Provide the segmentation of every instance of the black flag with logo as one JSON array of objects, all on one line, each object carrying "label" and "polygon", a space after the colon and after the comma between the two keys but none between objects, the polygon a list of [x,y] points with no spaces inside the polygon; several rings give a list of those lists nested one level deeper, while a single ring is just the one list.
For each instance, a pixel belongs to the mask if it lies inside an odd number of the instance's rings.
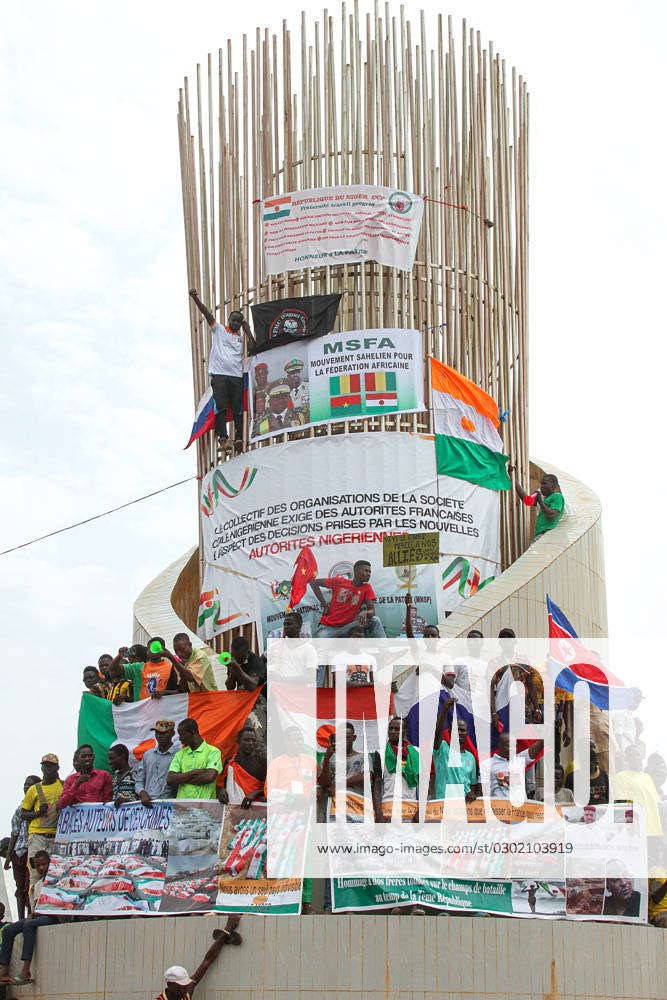
[{"label": "black flag with logo", "polygon": [[341,294],[332,294],[280,299],[251,306],[256,349],[253,354],[278,346],[331,332],[334,326],[341,297]]}]

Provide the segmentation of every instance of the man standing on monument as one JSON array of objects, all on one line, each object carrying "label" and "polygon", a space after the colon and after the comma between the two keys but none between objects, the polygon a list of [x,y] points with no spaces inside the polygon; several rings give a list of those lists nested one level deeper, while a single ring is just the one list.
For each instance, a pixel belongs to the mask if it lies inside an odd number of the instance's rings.
[{"label": "man standing on monument", "polygon": [[[212,344],[208,367],[214,399],[216,415],[216,432],[223,448],[227,451],[242,447],[243,429],[243,378],[244,334],[251,349],[255,349],[255,342],[249,327],[242,313],[237,310],[230,312],[226,327],[215,321],[214,315],[202,302],[196,289],[192,288],[189,293],[192,300],[211,328]],[[229,405],[231,408],[235,431],[235,443],[228,441],[226,412]]]}]

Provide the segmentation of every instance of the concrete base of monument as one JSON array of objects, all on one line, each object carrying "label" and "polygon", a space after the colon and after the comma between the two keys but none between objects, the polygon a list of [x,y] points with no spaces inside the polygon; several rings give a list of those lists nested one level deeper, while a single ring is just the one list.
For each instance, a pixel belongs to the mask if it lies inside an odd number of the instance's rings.
[{"label": "concrete base of monument", "polygon": [[[556,1000],[560,998],[646,1000],[665,1000],[667,993],[665,974],[666,932],[647,926],[471,916],[467,917],[442,916],[375,916],[245,917],[242,922],[243,944],[225,948],[195,993],[197,1000],[261,1000],[304,1000],[323,995],[345,1000],[392,998],[411,1000]],[[148,1000],[160,994],[164,969],[181,964],[192,973],[210,944],[213,929],[224,925],[223,916],[195,916],[101,920],[40,928],[33,970],[37,982],[10,995],[53,1000]]]}]

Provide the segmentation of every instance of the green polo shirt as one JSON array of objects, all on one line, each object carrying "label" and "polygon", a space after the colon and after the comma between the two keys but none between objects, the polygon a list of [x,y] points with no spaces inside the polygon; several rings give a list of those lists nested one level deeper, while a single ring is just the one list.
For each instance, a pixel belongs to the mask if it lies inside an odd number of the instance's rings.
[{"label": "green polo shirt", "polygon": [[[454,766],[449,764],[450,750],[450,745],[443,739],[438,749],[433,751],[432,759],[435,770],[434,796],[437,800],[445,798],[447,785],[463,785],[464,795],[469,792],[472,785],[477,783],[477,765],[474,755],[468,750],[460,750],[460,765]],[[450,794],[454,795],[454,789]]]},{"label": "green polo shirt", "polygon": [[[222,771],[221,751],[203,741],[196,750],[184,747],[176,753],[169,768],[169,772],[184,773],[194,770],[214,768],[219,776]],[[187,783],[178,785],[176,797],[191,799],[216,799],[216,782],[214,781],[208,784],[199,785]]]},{"label": "green polo shirt", "polygon": [[542,499],[546,506],[559,512],[557,516],[550,520],[544,512],[540,509],[535,524],[535,535],[539,534],[552,529],[557,525],[562,516],[564,508],[564,496],[561,492],[556,492]]}]

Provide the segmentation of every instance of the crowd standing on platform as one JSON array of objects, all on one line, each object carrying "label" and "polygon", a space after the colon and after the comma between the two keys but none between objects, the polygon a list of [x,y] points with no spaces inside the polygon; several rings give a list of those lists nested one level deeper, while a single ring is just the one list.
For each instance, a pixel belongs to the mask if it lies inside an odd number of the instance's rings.
[{"label": "crowd standing on platform", "polygon": [[[89,696],[120,706],[149,698],[160,701],[163,717],[152,726],[154,742],[137,762],[122,742],[110,746],[106,768],[95,767],[95,748],[85,743],[74,752],[73,771],[61,781],[59,760],[52,752],[41,755],[40,774],[28,774],[22,786],[23,796],[12,815],[10,835],[3,843],[4,868],[13,872],[19,921],[0,923],[0,985],[32,982],[31,964],[38,929],[60,919],[34,913],[53,845],[60,809],[82,803],[112,803],[117,809],[137,800],[149,808],[160,798],[213,799],[243,807],[266,800],[267,775],[274,788],[293,781],[296,766],[304,792],[316,786],[321,816],[335,789],[336,773],[343,769],[349,792],[370,788],[376,822],[388,822],[396,783],[400,779],[403,802],[417,802],[420,777],[418,711],[390,719],[385,748],[366,757],[357,749],[354,725],[348,724],[344,749],[337,748],[335,732],[329,734],[318,766],[299,729],[285,731],[285,753],[273,760],[266,773],[266,658],[253,652],[246,638],[238,635],[231,644],[225,687],[229,691],[260,691],[252,712],[238,732],[235,751],[223,760],[219,748],[205,742],[194,719],[173,720],[169,710],[171,696],[219,690],[208,651],[194,648],[186,632],[172,637],[173,653],[160,636],[104,655],[83,670],[83,687]],[[504,627],[498,634],[499,653],[488,665],[491,688],[491,757],[480,761],[473,722],[457,711],[458,763],[453,762],[451,752],[453,713],[469,669],[463,664],[448,668],[442,673],[427,798],[442,799],[446,785],[460,784],[468,804],[480,796],[487,781],[492,798],[509,799],[512,780],[523,781],[526,799],[545,800],[540,760],[544,744],[538,739],[523,741],[514,754],[498,708],[509,684],[519,680],[526,691],[526,724],[544,720],[543,688],[539,674],[525,662],[512,629]],[[655,838],[665,828],[667,765],[659,753],[649,755],[631,712],[625,728],[603,748],[591,739],[589,751],[590,807],[609,803],[608,763],[612,755],[616,772],[616,801],[640,801],[648,818],[648,833]],[[368,562],[358,561],[351,576],[314,579],[310,586],[323,607],[318,635],[338,637],[382,636]],[[574,771],[561,754],[572,742],[571,695],[558,691],[554,800],[563,806],[574,803]],[[346,654],[317,672],[318,686],[330,685],[337,670],[343,670],[349,688],[373,685],[376,660],[365,653],[349,665]],[[649,919],[656,927],[667,927],[667,860],[663,853],[648,886]],[[603,915],[632,915],[640,904],[631,879],[608,879]],[[181,991],[198,980],[177,967],[168,971],[165,997],[187,996]],[[279,636],[303,639],[303,619],[297,611],[286,615]],[[9,966],[13,942],[22,937],[20,976],[10,977]],[[563,509],[552,498],[558,482],[544,483],[541,493],[548,511]],[[466,637],[471,658],[479,657],[483,635],[474,629]],[[304,879],[302,913],[312,911],[313,879]],[[412,599],[406,598],[405,635],[412,637],[415,617]],[[424,914],[427,908],[418,905],[387,908],[393,914]],[[331,887],[328,878],[324,886],[324,910],[331,910]],[[439,638],[437,626],[423,628],[424,638]],[[401,689],[392,685],[399,705]]]}]

